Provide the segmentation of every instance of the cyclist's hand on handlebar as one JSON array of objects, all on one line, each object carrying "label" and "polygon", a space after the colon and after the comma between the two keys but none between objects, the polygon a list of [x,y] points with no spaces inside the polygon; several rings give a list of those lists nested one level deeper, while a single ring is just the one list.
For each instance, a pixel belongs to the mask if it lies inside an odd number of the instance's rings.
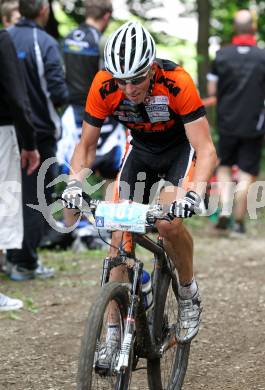
[{"label": "cyclist's hand on handlebar", "polygon": [[192,191],[188,191],[183,199],[175,200],[177,201],[172,202],[168,216],[172,221],[175,218],[187,218],[191,217],[196,214],[196,209],[198,212],[201,201],[201,198],[196,192]]},{"label": "cyclist's hand on handlebar", "polygon": [[70,209],[80,209],[82,206],[83,200],[82,187],[82,183],[77,180],[71,180],[68,184],[65,190],[63,191],[62,196],[62,202],[64,207]]}]

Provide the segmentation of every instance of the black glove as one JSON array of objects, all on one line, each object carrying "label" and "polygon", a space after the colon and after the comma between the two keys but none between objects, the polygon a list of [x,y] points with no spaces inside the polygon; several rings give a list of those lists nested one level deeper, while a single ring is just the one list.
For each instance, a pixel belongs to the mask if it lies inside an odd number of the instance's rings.
[{"label": "black glove", "polygon": [[195,213],[196,215],[196,211],[199,211],[199,206],[201,202],[201,198],[196,192],[192,191],[188,191],[183,199],[180,199],[173,202],[172,203],[170,207],[170,211],[168,215],[168,217],[172,220],[175,218],[187,218],[192,217]]},{"label": "black glove", "polygon": [[82,206],[83,197],[82,194],[82,184],[80,181],[76,180],[71,180],[68,184],[62,195],[62,201],[63,205],[65,208],[74,209],[80,209]]}]

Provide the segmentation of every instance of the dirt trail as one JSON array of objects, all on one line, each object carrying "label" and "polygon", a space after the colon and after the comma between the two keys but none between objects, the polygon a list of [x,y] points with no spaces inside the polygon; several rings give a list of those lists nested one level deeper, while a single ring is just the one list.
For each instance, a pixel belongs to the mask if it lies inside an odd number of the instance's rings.
[{"label": "dirt trail", "polygon": [[[209,227],[203,230],[197,229],[195,233],[195,267],[203,298],[203,323],[198,337],[193,341],[188,371],[183,389],[188,390],[208,389],[213,390],[265,390],[265,245],[263,235],[264,225],[260,224],[251,230],[250,237],[245,239],[216,238],[211,236]],[[26,303],[26,308],[20,312],[0,314],[0,390],[75,390],[75,380],[80,341],[86,315],[89,307],[95,296],[101,267],[102,253],[90,252],[86,254],[60,253],[45,252],[43,257],[58,268],[57,277],[49,281],[32,281],[18,284],[10,281],[1,276],[0,280],[2,292],[23,298]],[[133,387],[134,390],[146,388],[145,371],[140,371]]]}]

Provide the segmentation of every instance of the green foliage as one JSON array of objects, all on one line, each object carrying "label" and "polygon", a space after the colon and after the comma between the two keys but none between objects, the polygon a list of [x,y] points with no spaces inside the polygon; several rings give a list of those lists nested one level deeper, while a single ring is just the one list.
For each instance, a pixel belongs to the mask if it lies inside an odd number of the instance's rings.
[{"label": "green foliage", "polygon": [[55,17],[58,22],[58,27],[59,33],[61,37],[65,37],[70,31],[76,27],[78,23],[75,19],[73,15],[69,14],[66,13],[63,8],[58,2],[57,4],[53,6]]},{"label": "green foliage", "polygon": [[[259,41],[265,42],[265,0],[255,0],[257,1],[249,0],[210,0],[211,11],[210,32],[210,36],[215,36],[219,37],[221,42],[225,44],[225,43],[230,42],[233,34],[233,16],[235,12],[241,9],[253,9],[253,5],[256,4],[254,10],[255,8],[257,12],[258,22],[258,37]],[[189,15],[196,12],[197,8],[197,0],[180,0],[185,6],[185,10],[183,15]]]},{"label": "green foliage", "polygon": [[258,6],[257,10],[258,10],[258,32],[258,37],[259,41],[261,41],[265,42],[265,4],[264,0],[256,0],[256,2]]},{"label": "green foliage", "polygon": [[62,10],[74,20],[76,24],[79,24],[83,22],[85,14],[84,0],[59,0],[59,2],[62,8]]},{"label": "green foliage", "polygon": [[253,9],[253,1],[249,0],[211,0],[211,36],[215,35],[221,38],[221,42],[225,43],[230,42],[233,34],[233,16],[235,12],[241,9],[249,9],[255,10],[256,8],[258,23],[258,40],[265,42],[265,4],[264,0],[255,0],[256,7]]},{"label": "green foliage", "polygon": [[[152,10],[152,9],[157,7],[157,8],[162,6],[163,2],[159,0],[148,0],[150,1],[144,0],[126,0],[129,10],[131,14],[140,18],[144,21],[150,20],[147,15],[148,11]],[[152,20],[161,20],[161,18],[152,18]]]},{"label": "green foliage", "polygon": [[227,0],[211,0],[211,24],[210,35],[214,35],[220,37],[222,42],[225,43],[230,42],[233,35],[234,34],[233,29],[233,17],[236,11],[243,8],[247,8],[251,5],[249,0],[233,0],[235,1]]}]

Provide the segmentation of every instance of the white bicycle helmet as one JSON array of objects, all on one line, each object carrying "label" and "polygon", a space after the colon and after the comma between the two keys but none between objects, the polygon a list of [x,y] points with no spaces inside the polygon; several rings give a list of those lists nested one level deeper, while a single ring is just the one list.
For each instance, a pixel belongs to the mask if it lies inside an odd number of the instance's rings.
[{"label": "white bicycle helmet", "polygon": [[105,46],[104,55],[105,68],[116,78],[131,78],[139,75],[145,72],[152,64],[155,58],[155,44],[153,39],[149,32],[138,22],[127,22],[114,32],[109,38]]}]

